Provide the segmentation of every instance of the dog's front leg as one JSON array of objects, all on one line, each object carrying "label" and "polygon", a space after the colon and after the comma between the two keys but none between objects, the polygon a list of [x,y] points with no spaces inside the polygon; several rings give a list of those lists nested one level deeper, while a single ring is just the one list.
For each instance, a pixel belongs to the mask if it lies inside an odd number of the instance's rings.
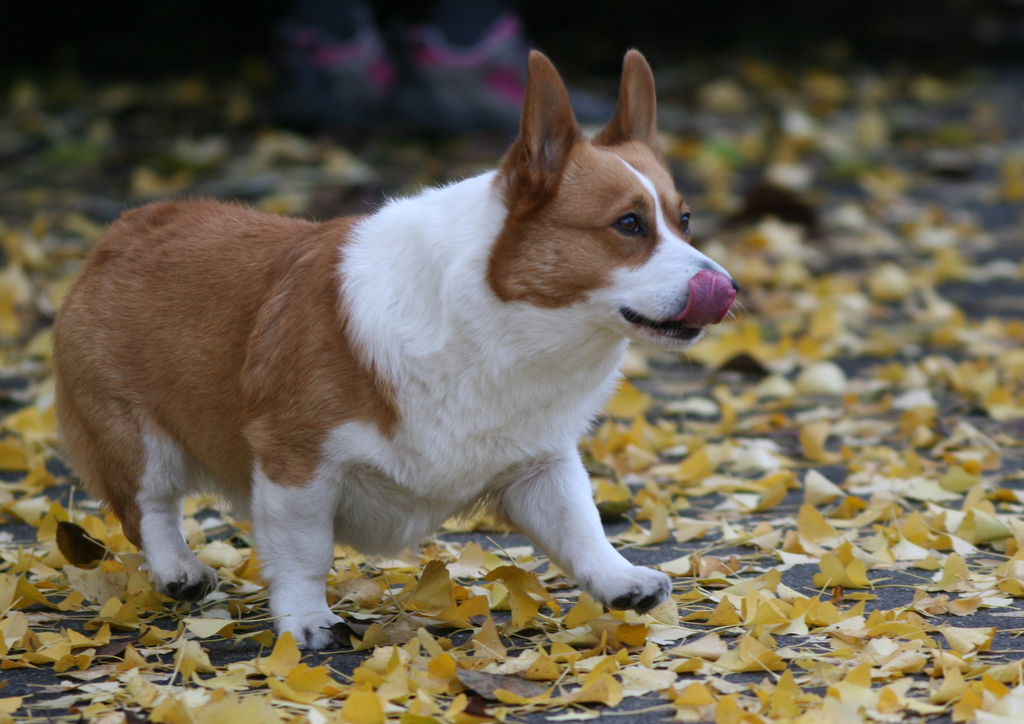
[{"label": "dog's front leg", "polygon": [[634,566],[615,550],[606,538],[592,494],[589,478],[577,452],[573,449],[560,458],[543,464],[531,474],[505,488],[498,499],[499,511],[547,554],[552,561],[579,583],[582,588],[607,606],[617,609],[633,609],[644,612],[662,603],[670,594],[671,582],[667,575],[649,568]]},{"label": "dog's front leg", "polygon": [[333,562],[334,540],[334,520],[336,509],[336,487],[317,478],[304,486],[283,486],[273,482],[258,468],[253,482],[252,515],[262,572],[269,585],[271,615],[275,617],[275,626],[278,636],[290,630],[300,648],[323,649],[335,642],[329,627],[342,619],[330,611],[326,599],[326,577]]}]

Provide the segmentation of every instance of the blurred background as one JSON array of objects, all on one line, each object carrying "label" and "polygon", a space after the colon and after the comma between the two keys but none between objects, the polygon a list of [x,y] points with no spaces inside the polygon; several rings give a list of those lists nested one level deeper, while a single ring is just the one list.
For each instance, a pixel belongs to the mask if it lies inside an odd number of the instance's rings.
[{"label": "blurred background", "polygon": [[[186,191],[264,201],[267,208],[322,216],[363,209],[368,200],[492,164],[515,132],[525,50],[536,46],[549,54],[570,82],[580,120],[592,126],[606,119],[614,99],[621,55],[630,46],[643,50],[657,73],[663,131],[674,135],[669,157],[700,163],[675,170],[691,192],[710,191],[708,211],[736,211],[731,178],[770,158],[783,161],[824,149],[832,172],[852,174],[892,142],[916,138],[949,146],[1014,127],[1021,110],[1014,95],[1024,50],[1024,0],[861,0],[762,2],[562,2],[467,0],[355,2],[351,0],[279,0],[251,3],[152,0],[148,2],[9,3],[0,26],[0,212],[24,215],[26,182],[41,181],[36,197],[68,183],[102,194],[79,205],[103,222],[115,217],[126,199],[144,199]],[[327,176],[317,179],[252,178],[274,166],[311,161]],[[964,172],[963,155],[934,153],[925,161],[953,174]],[[358,152],[375,170],[376,188],[367,191],[369,169],[328,145]],[[996,81],[1012,90],[984,99],[970,94]],[[226,161],[255,150],[259,157],[225,170]],[[837,132],[822,138],[815,124],[823,121]],[[298,131],[302,136],[272,136],[272,130]],[[444,165],[418,156],[428,148]],[[811,144],[789,143],[803,134],[816,140]]]},{"label": "blurred background", "polygon": [[[834,265],[910,257],[942,270],[938,282],[963,282],[968,265],[1021,259],[1020,202],[1023,197],[1024,0],[790,0],[786,2],[588,2],[281,0],[254,3],[151,0],[147,2],[12,3],[5,7],[0,32],[0,232],[19,281],[8,290],[6,337],[19,345],[49,324],[68,279],[107,224],[126,208],[162,198],[197,195],[239,200],[276,213],[322,218],[371,210],[387,197],[492,168],[516,133],[527,49],[544,49],[564,74],[583,128],[596,129],[612,112],[622,54],[630,46],[644,51],[654,70],[659,91],[659,118],[667,160],[694,211],[694,242],[726,262],[749,291],[747,309],[761,311],[777,285],[800,286]],[[767,261],[750,261],[749,249],[765,250]],[[976,294],[962,293],[961,303],[976,304]]]},{"label": "blurred background", "polygon": [[[614,73],[623,48],[639,47],[657,64],[710,60],[739,53],[793,62],[824,62],[832,65],[858,61],[887,64],[896,62],[952,72],[974,62],[1017,62],[1024,47],[1024,4],[1018,0],[834,0],[826,3],[804,0],[769,3],[740,0],[700,3],[649,0],[590,2],[545,2],[522,0],[508,4],[524,18],[531,41],[557,58],[560,66],[574,73]],[[138,3],[119,2],[7,3],[0,33],[0,65],[6,82],[19,73],[76,72],[110,78],[158,78],[168,74],[198,72],[237,73],[242,61],[272,62],[274,24],[295,11],[295,0],[265,0],[261,2],[202,2],[198,0],[152,0]],[[414,0],[389,0],[371,3],[386,21],[422,22],[430,16],[433,3]]]}]

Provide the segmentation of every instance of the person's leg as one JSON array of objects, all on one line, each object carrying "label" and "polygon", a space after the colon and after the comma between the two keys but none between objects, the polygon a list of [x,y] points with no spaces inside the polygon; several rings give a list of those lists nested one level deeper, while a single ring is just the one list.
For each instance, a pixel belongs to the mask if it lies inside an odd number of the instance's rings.
[{"label": "person's leg", "polygon": [[356,3],[352,0],[298,0],[293,17],[299,23],[320,28],[329,33],[335,40],[342,41],[351,40],[357,33],[359,29],[359,23],[357,17]]},{"label": "person's leg", "polygon": [[498,19],[511,10],[508,4],[500,0],[439,0],[434,15],[434,23],[444,36],[448,43],[455,47],[466,48],[477,45]]}]

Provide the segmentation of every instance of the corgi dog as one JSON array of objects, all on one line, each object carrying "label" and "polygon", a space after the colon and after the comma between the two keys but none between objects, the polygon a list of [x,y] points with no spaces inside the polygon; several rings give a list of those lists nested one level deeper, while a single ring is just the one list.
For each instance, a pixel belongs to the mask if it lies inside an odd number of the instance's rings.
[{"label": "corgi dog", "polygon": [[182,498],[201,491],[221,493],[252,526],[278,634],[290,631],[302,648],[319,649],[334,643],[329,627],[341,619],[327,605],[325,584],[337,542],[371,555],[391,556],[419,543],[450,517],[484,506],[525,535],[584,590],[610,608],[646,611],[667,600],[672,585],[664,573],[630,564],[605,537],[577,444],[620,381],[619,366],[629,341],[684,350],[727,314],[738,288],[725,270],[689,245],[689,213],[658,151],[654,77],[639,51],[626,54],[617,106],[608,125],[591,140],[581,134],[560,75],[545,55],[531,53],[520,133],[497,170],[387,203],[373,214],[314,223],[209,200],[158,202],[124,214],[97,244],[68,293],[56,321],[54,348],[59,429],[67,459],[84,483],[117,514],[127,538],[142,549],[155,590],[180,600],[198,599],[217,584],[217,574],[191,553],[182,534]]}]

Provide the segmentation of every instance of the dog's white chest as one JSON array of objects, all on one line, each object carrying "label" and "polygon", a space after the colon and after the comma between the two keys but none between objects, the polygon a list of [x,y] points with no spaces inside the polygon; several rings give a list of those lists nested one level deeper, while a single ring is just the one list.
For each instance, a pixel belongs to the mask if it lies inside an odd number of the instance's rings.
[{"label": "dog's white chest", "polygon": [[403,418],[390,438],[383,436],[374,426],[351,422],[334,429],[325,445],[319,484],[337,488],[337,530],[340,539],[367,553],[390,554],[417,543],[451,516],[467,511],[483,498],[529,472],[549,458],[573,446],[615,378],[613,366],[606,380],[589,380],[588,389],[581,388],[586,381],[567,376],[554,385],[531,384],[511,373],[503,384],[486,383],[469,374],[437,379],[428,389],[417,384],[418,395],[399,394]]},{"label": "dog's white chest", "polygon": [[322,468],[316,484],[328,487],[337,507],[335,529],[338,540],[368,554],[391,555],[416,544],[440,527],[447,518],[471,509],[488,491],[516,474],[518,456],[510,449],[491,440],[474,436],[455,437],[438,431],[421,437],[398,434],[394,439],[384,439],[373,427],[351,422],[333,431],[328,445],[330,462]]}]

